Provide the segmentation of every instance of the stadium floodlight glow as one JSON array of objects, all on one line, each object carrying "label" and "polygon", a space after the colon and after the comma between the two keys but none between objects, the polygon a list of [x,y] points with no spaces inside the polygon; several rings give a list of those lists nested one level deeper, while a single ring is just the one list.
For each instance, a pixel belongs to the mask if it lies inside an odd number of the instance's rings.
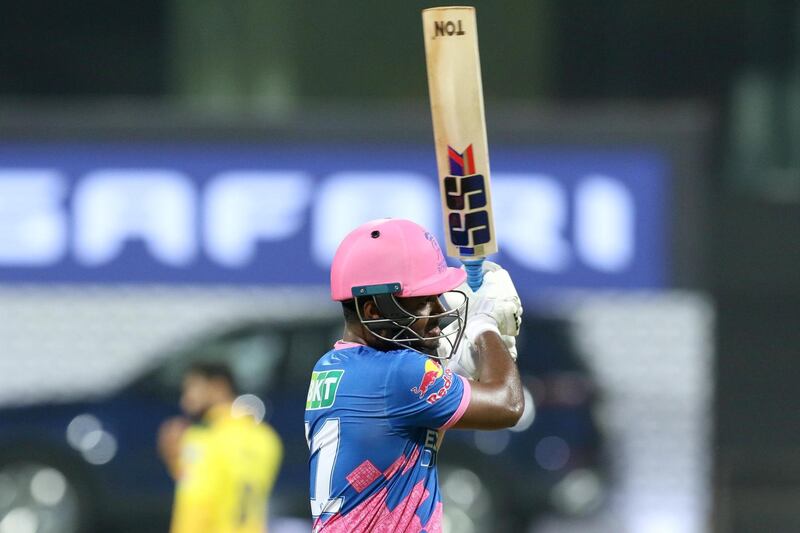
[{"label": "stadium floodlight glow", "polygon": [[82,453],[85,460],[90,464],[99,466],[109,463],[116,455],[118,447],[116,438],[105,430],[97,430],[86,435],[84,438]]},{"label": "stadium floodlight glow", "polygon": [[561,469],[568,464],[570,456],[570,448],[566,441],[560,437],[551,435],[543,438],[536,445],[534,454],[537,462],[543,469],[550,471],[556,471]]},{"label": "stadium floodlight glow", "polygon": [[42,468],[32,477],[30,485],[30,493],[36,501],[44,505],[50,506],[54,506],[61,502],[66,494],[67,490],[67,481],[63,474],[54,468]]},{"label": "stadium floodlight glow", "polygon": [[8,512],[0,522],[0,533],[36,533],[39,528],[39,519],[36,513],[31,509],[27,507],[18,507]]},{"label": "stadium floodlight glow", "polygon": [[477,449],[487,455],[498,455],[504,451],[510,443],[511,435],[509,431],[501,430],[503,431],[490,431],[492,432],[476,431],[474,434],[474,442]]},{"label": "stadium floodlight glow", "polygon": [[67,427],[66,436],[68,442],[75,450],[82,451],[84,448],[84,442],[87,435],[101,430],[102,426],[98,418],[88,413],[84,413],[76,416],[70,422]]},{"label": "stadium floodlight glow", "polygon": [[234,417],[250,416],[260,423],[264,418],[266,414],[266,407],[263,401],[258,396],[251,394],[244,394],[237,397],[233,402],[231,410]]}]

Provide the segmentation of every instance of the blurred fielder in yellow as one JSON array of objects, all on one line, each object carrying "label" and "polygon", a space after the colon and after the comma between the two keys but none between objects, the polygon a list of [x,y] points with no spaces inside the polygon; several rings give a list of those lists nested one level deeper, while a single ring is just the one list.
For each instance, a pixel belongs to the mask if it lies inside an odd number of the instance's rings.
[{"label": "blurred fielder in yellow", "polygon": [[252,416],[232,409],[237,389],[228,366],[214,363],[195,363],[184,377],[181,407],[194,423],[182,418],[175,418],[165,422],[159,432],[159,451],[176,483],[176,491],[170,533],[262,533],[266,531],[267,503],[282,460],[283,448],[277,433],[268,425],[257,422]]}]

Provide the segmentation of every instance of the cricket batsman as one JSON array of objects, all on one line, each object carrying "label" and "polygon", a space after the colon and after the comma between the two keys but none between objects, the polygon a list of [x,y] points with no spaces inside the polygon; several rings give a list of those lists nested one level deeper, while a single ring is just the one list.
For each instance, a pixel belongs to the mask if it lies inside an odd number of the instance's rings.
[{"label": "cricket batsman", "polygon": [[442,506],[436,470],[436,455],[445,429],[499,429],[514,426],[523,412],[524,403],[513,340],[519,330],[522,306],[507,272],[491,262],[485,269],[483,285],[474,293],[465,285],[466,274],[463,269],[448,267],[436,239],[417,223],[400,219],[380,219],[363,224],[346,236],[336,251],[331,270],[331,298],[342,303],[345,322],[343,338],[317,362],[313,371],[305,410],[305,430],[310,452],[310,500],[315,532],[441,532]]}]

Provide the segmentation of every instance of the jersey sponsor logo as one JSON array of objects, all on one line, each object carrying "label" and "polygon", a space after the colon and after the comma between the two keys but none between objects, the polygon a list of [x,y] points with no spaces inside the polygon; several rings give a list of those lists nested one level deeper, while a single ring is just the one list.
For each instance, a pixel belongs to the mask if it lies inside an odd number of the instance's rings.
[{"label": "jersey sponsor logo", "polygon": [[431,394],[426,398],[426,402],[432,405],[438,401],[447,394],[453,383],[453,375],[452,370],[448,369],[444,371],[443,378],[443,384],[441,388]]},{"label": "jersey sponsor logo", "polygon": [[418,395],[420,399],[424,398],[428,391],[439,378],[443,376],[443,370],[440,364],[436,361],[431,359],[426,359],[424,367],[424,372],[419,385],[411,388],[411,392]]},{"label": "jersey sponsor logo", "polygon": [[328,371],[313,372],[307,397],[306,410],[312,410],[328,408],[334,404],[336,393],[345,370],[330,370]]}]

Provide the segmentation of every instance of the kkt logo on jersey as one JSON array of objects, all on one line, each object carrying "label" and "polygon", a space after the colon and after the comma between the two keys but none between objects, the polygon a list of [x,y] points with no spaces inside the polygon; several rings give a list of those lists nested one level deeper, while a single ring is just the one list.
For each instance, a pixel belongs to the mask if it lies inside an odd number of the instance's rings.
[{"label": "kkt logo on jersey", "polygon": [[439,378],[443,376],[443,370],[440,364],[436,361],[428,358],[425,362],[423,375],[419,385],[411,388],[411,392],[418,395],[420,399],[424,398],[428,391]]},{"label": "kkt logo on jersey", "polygon": [[491,241],[491,228],[487,209],[488,203],[485,176],[477,173],[474,160],[473,148],[470,144],[461,154],[448,145],[448,152],[450,175],[444,178],[443,183],[445,192],[450,243],[457,247],[459,256],[484,256],[483,245]]},{"label": "kkt logo on jersey", "polygon": [[313,372],[307,397],[306,410],[313,410],[331,407],[334,403],[338,386],[345,371],[343,370],[328,370],[330,371]]}]

